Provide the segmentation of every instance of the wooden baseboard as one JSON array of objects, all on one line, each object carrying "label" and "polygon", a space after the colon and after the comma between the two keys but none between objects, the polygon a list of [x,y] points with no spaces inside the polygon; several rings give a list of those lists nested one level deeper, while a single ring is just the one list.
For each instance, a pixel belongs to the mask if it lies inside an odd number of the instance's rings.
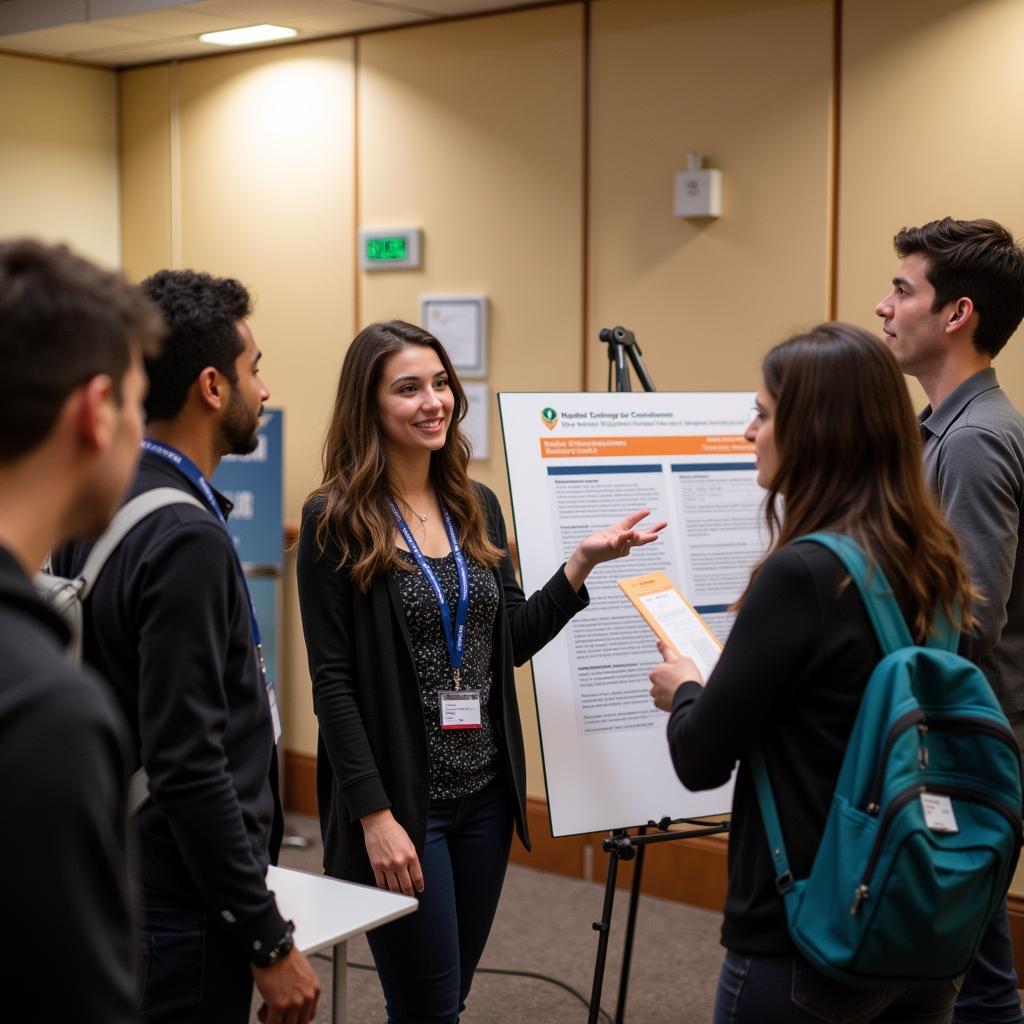
[{"label": "wooden baseboard", "polygon": [[[717,912],[723,908],[727,883],[727,844],[723,836],[708,836],[649,846],[646,851],[641,891],[645,894],[673,900]],[[528,853],[516,839],[513,844],[511,862],[535,869],[601,883],[607,878],[608,855],[600,847],[607,833],[596,833],[558,838],[551,838],[546,800],[528,797],[526,814],[534,851]],[[292,751],[285,751],[284,800],[286,809],[315,816],[317,811],[314,756]],[[1024,894],[1010,893],[1008,899],[1010,929],[1018,978],[1024,981]],[[631,884],[634,862],[620,862],[617,885],[623,889]]]},{"label": "wooden baseboard", "polygon": [[[726,866],[727,843],[719,836],[707,836],[648,846],[646,850],[641,891],[645,894],[673,900],[720,912],[724,903],[727,877]],[[513,843],[512,862],[536,869],[602,883],[607,879],[608,856],[601,845],[608,833],[597,833],[557,838],[551,838],[546,801],[530,797],[527,802],[527,816],[533,849],[530,854],[517,842]],[[635,861],[621,861],[617,877],[617,887],[624,888],[631,886]]]},{"label": "wooden baseboard", "polygon": [[312,816],[317,816],[318,810],[316,783],[316,756],[287,750],[284,752],[283,793],[283,802],[285,810]]}]

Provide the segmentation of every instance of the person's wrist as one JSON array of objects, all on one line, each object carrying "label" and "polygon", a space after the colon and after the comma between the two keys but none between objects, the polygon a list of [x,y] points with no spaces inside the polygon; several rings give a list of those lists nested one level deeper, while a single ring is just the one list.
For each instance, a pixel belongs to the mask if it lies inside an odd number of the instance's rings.
[{"label": "person's wrist", "polygon": [[570,556],[567,562],[567,568],[571,576],[580,576],[585,578],[594,567],[594,564],[585,555],[580,547],[577,547]]},{"label": "person's wrist", "polygon": [[289,920],[286,924],[285,930],[281,937],[269,948],[254,949],[251,959],[253,964],[257,967],[262,968],[270,967],[284,959],[294,949],[294,922]]}]

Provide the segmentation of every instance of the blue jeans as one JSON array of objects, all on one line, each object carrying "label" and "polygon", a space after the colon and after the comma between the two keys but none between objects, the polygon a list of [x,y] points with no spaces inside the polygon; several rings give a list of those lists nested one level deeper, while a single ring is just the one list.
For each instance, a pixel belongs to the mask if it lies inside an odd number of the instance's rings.
[{"label": "blue jeans", "polygon": [[721,970],[713,1018],[714,1024],[864,1024],[868,1022],[887,1022],[891,1024],[947,1024],[951,1019],[959,981],[935,983],[907,989],[862,989],[841,984],[825,977],[799,956],[744,956],[728,950]]},{"label": "blue jeans", "polygon": [[417,912],[367,934],[384,993],[389,1024],[457,1024],[496,912],[507,865],[512,833],[512,806],[505,781],[498,779],[480,791],[460,799],[433,801],[429,810],[425,845],[421,865],[425,883]]},{"label": "blue jeans", "polygon": [[143,1020],[148,1024],[248,1024],[252,995],[252,976],[249,964],[239,945],[205,910],[170,905],[143,893],[139,902],[139,994]]},{"label": "blue jeans", "polygon": [[1020,1024],[1024,1019],[1017,990],[1017,978],[1013,964],[1013,952],[1009,928],[1007,904],[1005,900],[994,916],[984,936],[976,958],[965,976],[953,1019],[958,1024]]}]

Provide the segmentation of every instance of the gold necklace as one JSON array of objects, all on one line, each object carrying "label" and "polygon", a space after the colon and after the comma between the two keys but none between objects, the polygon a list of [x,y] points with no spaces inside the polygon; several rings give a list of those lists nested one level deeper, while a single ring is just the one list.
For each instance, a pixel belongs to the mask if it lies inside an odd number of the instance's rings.
[{"label": "gold necklace", "polygon": [[400,497],[400,499],[405,506],[420,520],[421,524],[425,525],[429,517],[429,514],[422,514],[415,510],[404,497]]}]

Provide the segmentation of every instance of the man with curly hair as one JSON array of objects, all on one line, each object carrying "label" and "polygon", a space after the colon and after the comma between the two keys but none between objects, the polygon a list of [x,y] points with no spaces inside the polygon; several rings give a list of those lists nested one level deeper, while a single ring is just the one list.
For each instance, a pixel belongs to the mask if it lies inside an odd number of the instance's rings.
[{"label": "man with curly hair", "polygon": [[[258,632],[245,580],[226,522],[231,506],[208,482],[223,454],[253,452],[262,408],[269,394],[259,375],[260,354],[247,321],[251,311],[249,295],[240,282],[185,270],[159,271],[142,284],[162,312],[169,329],[162,356],[149,362],[146,439],[131,497],[158,488],[177,488],[194,501],[164,506],[141,521],[111,557],[87,605],[84,656],[112,681],[132,729],[151,797],[134,819],[140,854],[141,1000],[145,1021],[247,1024],[253,980],[265,1003],[260,1020],[304,1024],[314,1018],[320,984],[306,959],[293,947],[291,922],[283,920],[264,875],[280,844],[282,819],[277,790],[276,710],[257,644]],[[74,576],[88,552],[80,545],[60,554],[57,571]]]}]

